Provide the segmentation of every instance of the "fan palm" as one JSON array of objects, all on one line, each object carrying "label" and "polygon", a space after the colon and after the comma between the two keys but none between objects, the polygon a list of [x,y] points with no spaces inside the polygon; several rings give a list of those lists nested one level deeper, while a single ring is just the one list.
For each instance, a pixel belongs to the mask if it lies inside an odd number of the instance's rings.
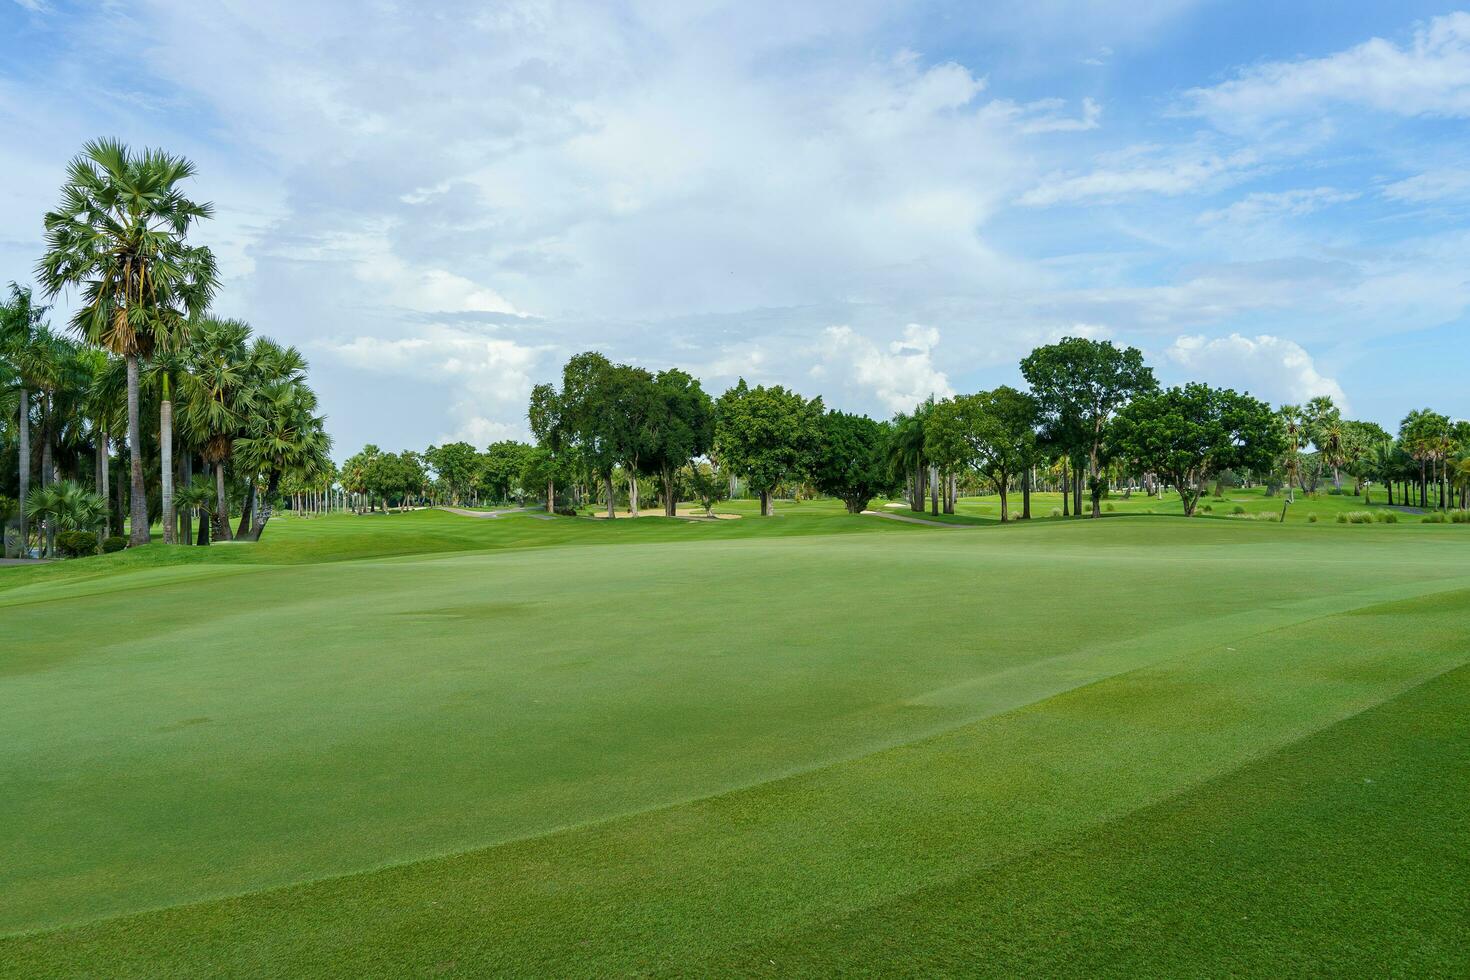
[{"label": "fan palm", "polygon": [[241,429],[249,398],[249,348],[250,327],[241,320],[203,319],[195,324],[188,360],[188,369],[178,380],[184,407],[183,426],[192,443],[200,447],[202,458],[214,468],[216,486],[215,537],[221,540],[231,539],[224,467],[232,452],[234,441]]},{"label": "fan palm", "polygon": [[54,535],[58,531],[92,531],[101,526],[105,518],[105,503],[100,496],[87,490],[72,480],[55,482],[32,489],[26,501],[27,510],[42,521],[48,532],[43,538],[51,541],[46,547],[46,556],[55,557]]},{"label": "fan palm", "polygon": [[[215,504],[215,487],[211,479],[205,474],[197,474],[175,494],[175,505],[182,511],[189,512],[197,515],[199,520],[199,535],[197,543],[201,545],[209,544],[209,517],[213,512]],[[191,543],[186,540],[185,544]]]},{"label": "fan palm", "polygon": [[28,533],[28,515],[25,501],[30,491],[31,461],[30,432],[31,394],[36,388],[35,369],[38,361],[37,336],[42,327],[46,307],[35,303],[31,289],[12,282],[9,286],[9,295],[0,307],[0,352],[12,366],[12,375],[7,384],[16,394],[16,416],[18,420],[18,459],[19,495],[17,508],[20,538],[24,549]]},{"label": "fan palm", "polygon": [[127,373],[131,495],[131,542],[139,545],[149,540],[138,400],[140,360],[158,349],[173,349],[187,337],[186,317],[203,313],[218,284],[214,257],[208,248],[186,244],[191,225],[212,215],[212,206],[185,198],[179,185],[195,173],[190,161],[155,150],[134,151],[116,140],[91,141],[70,164],[59,207],[44,216],[46,253],[37,267],[38,277],[48,297],[76,285],[82,296],[70,324],[87,342],[124,358]]},{"label": "fan palm", "polygon": [[236,441],[235,454],[241,465],[253,474],[266,474],[267,482],[264,498],[267,503],[245,533],[250,540],[257,540],[270,516],[269,503],[274,498],[284,476],[293,475],[305,481],[313,480],[330,468],[329,453],[331,441],[325,432],[323,418],[315,414],[317,404],[315,394],[300,381],[275,382],[259,391],[245,433]]}]

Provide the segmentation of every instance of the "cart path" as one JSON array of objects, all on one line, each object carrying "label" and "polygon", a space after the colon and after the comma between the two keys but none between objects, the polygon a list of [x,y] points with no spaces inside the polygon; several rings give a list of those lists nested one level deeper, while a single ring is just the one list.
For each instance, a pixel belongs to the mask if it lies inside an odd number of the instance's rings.
[{"label": "cart path", "polygon": [[461,516],[479,519],[494,519],[508,514],[525,513],[529,516],[541,520],[551,520],[555,518],[551,515],[542,513],[543,508],[537,507],[523,507],[486,511],[472,510],[446,506],[441,506],[436,509]]},{"label": "cart path", "polygon": [[863,510],[862,514],[906,523],[951,529],[974,529],[986,525],[957,524],[925,519],[892,513],[869,510]]}]

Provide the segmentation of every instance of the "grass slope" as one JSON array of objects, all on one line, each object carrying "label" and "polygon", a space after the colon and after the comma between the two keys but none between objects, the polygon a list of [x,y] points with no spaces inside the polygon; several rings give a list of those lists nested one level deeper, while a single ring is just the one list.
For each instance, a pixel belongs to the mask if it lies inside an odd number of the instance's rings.
[{"label": "grass slope", "polygon": [[[12,651],[1,660],[0,933],[0,974],[95,973],[108,975],[703,972],[1268,972],[1287,964],[1420,972],[1464,970],[1455,936],[1467,906],[1463,770],[1470,748],[1454,722],[1470,681],[1470,557],[1458,527],[1311,527],[1159,518],[1038,524],[962,534],[846,516],[806,503],[786,520],[725,522],[476,520],[435,514],[280,523],[276,542],[21,569],[0,600]],[[430,556],[402,557],[418,531]]]}]

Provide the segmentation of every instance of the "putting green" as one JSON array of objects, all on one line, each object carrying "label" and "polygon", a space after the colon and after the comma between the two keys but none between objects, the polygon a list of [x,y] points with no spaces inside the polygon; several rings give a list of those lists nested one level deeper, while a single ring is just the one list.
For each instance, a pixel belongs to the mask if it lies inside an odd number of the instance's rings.
[{"label": "putting green", "polygon": [[[952,532],[842,515],[820,503],[768,522],[474,520],[433,513],[281,523],[261,547],[138,554],[0,578],[6,653],[0,660],[0,934],[0,971],[133,973],[682,972],[1188,971],[1193,963],[1264,970],[1327,956],[1384,969],[1445,970],[1465,964],[1453,937],[1466,908],[1465,787],[1452,785],[1470,756],[1459,718],[1470,678],[1470,529],[1454,526],[1336,527],[1142,517]],[[1278,911],[1274,924],[1223,916],[1248,894]],[[1315,875],[1330,910],[1304,927],[1300,894]]]}]

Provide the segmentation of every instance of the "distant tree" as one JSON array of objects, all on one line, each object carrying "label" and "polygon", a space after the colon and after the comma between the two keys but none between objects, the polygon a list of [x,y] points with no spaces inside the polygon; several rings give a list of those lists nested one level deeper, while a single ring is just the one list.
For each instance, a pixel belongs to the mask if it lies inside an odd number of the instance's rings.
[{"label": "distant tree", "polygon": [[929,453],[946,466],[977,469],[993,480],[1000,495],[1002,523],[1009,520],[1008,494],[1011,478],[1033,463],[1036,450],[1036,424],[1039,414],[1037,399],[1006,385],[993,390],[944,400],[936,404],[926,422]]},{"label": "distant tree", "polygon": [[926,473],[931,461],[926,454],[925,418],[935,405],[932,397],[917,406],[912,414],[898,413],[891,424],[892,431],[889,443],[889,458],[890,466],[900,481],[910,485],[910,510],[921,513],[924,509]]},{"label": "distant tree", "polygon": [[741,378],[737,385],[723,394],[717,402],[716,440],[722,460],[736,472],[743,474],[749,487],[759,495],[762,516],[772,516],[771,493],[784,480],[796,478],[805,473],[820,431],[822,404],[820,398],[809,400],[781,386],[751,388]]},{"label": "distant tree", "polygon": [[1053,438],[1068,442],[1074,454],[1087,457],[1092,517],[1100,516],[1102,490],[1101,467],[1106,461],[1106,436],[1109,419],[1132,398],[1157,389],[1157,382],[1137,347],[1120,348],[1109,342],[1070,337],[1054,344],[1036,348],[1021,363],[1021,371],[1039,402]]},{"label": "distant tree", "polygon": [[676,368],[658,372],[652,382],[652,410],[647,421],[645,464],[658,474],[662,485],[665,515],[675,517],[677,504],[676,473],[713,449],[715,405],[696,378]]},{"label": "distant tree", "polygon": [[[528,458],[537,448],[521,442],[507,440],[491,444],[479,457],[479,483],[491,500],[500,501],[510,499],[513,490],[537,486],[540,478],[535,482],[524,482],[524,474]],[[554,475],[547,473],[546,477],[548,486],[554,497]],[[546,454],[551,455],[550,451],[542,449]]]},{"label": "distant tree", "polygon": [[614,422],[619,408],[613,366],[601,353],[584,352],[569,359],[563,369],[562,386],[556,405],[558,431],[563,444],[571,444],[585,469],[600,479],[606,492],[608,517],[615,516],[614,470],[622,460],[622,449]]},{"label": "distant tree", "polygon": [[[576,436],[569,423],[566,402],[552,385],[543,383],[533,387],[528,408],[528,419],[539,449],[545,458],[538,470],[545,482],[547,514],[553,513],[555,507],[556,464]],[[525,469],[526,459],[519,459],[514,466],[518,474]],[[509,467],[502,473],[507,479],[503,482],[497,481],[497,486],[509,487]]]},{"label": "distant tree", "polygon": [[374,499],[370,494],[369,473],[382,451],[375,444],[367,444],[361,451],[348,458],[343,464],[341,470],[341,480],[344,489],[355,495],[357,508],[360,513],[365,505],[370,510]]},{"label": "distant tree", "polygon": [[1119,411],[1111,426],[1110,438],[1120,455],[1137,467],[1159,473],[1168,479],[1180,494],[1186,516],[1192,516],[1209,476],[1223,469],[1265,469],[1285,446],[1284,428],[1269,406],[1248,394],[1193,383],[1137,397]]},{"label": "distant tree", "polygon": [[865,510],[872,499],[890,491],[895,483],[893,470],[889,462],[888,446],[890,435],[889,427],[865,416],[850,414],[833,410],[822,416],[810,466],[811,480],[819,492],[842,499],[849,513],[857,514]]},{"label": "distant tree", "polygon": [[685,479],[696,499],[704,510],[707,517],[713,516],[715,505],[729,496],[729,479],[711,462],[692,461],[684,470]]},{"label": "distant tree", "polygon": [[424,452],[424,459],[443,483],[452,503],[458,505],[472,490],[480,470],[481,459],[472,445],[460,441],[438,446],[431,446]]},{"label": "distant tree", "polygon": [[1306,435],[1317,451],[1312,459],[1313,473],[1311,482],[1314,490],[1320,479],[1321,471],[1324,466],[1330,466],[1333,473],[1333,484],[1336,489],[1341,490],[1340,469],[1346,459],[1344,443],[1347,437],[1340,411],[1329,396],[1317,396],[1309,400],[1303,412],[1303,422]]}]

